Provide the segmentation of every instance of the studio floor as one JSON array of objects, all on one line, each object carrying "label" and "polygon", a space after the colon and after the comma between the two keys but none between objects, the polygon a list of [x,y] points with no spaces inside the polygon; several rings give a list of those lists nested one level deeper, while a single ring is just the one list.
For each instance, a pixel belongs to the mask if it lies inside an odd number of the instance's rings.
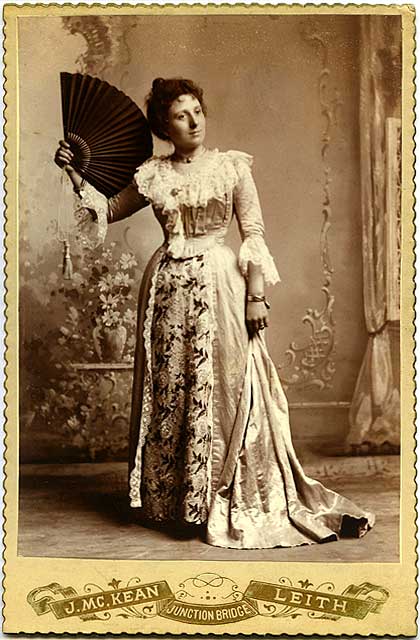
[{"label": "studio floor", "polygon": [[94,558],[113,559],[173,559],[228,560],[246,561],[359,562],[399,562],[399,456],[379,456],[359,458],[331,457],[314,459],[303,465],[307,473],[376,514],[376,525],[362,540],[351,539],[320,545],[245,551],[212,547],[208,545],[199,537],[187,538],[163,531],[147,528],[136,520],[137,511],[129,508],[126,497],[126,463],[66,464],[25,464],[21,468],[18,554],[26,556]]}]

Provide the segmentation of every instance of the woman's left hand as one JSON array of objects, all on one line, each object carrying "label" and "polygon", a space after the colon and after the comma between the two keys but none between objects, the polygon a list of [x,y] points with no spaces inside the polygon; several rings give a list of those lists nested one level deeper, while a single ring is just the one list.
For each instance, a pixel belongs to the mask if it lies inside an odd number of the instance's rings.
[{"label": "woman's left hand", "polygon": [[254,302],[248,301],[246,307],[246,322],[248,330],[251,336],[262,330],[268,326],[268,311],[264,302]]}]

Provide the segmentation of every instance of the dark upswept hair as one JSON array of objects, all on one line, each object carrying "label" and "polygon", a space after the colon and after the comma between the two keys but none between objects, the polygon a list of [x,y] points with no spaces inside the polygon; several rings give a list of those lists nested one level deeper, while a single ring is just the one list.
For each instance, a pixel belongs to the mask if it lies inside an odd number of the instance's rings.
[{"label": "dark upswept hair", "polygon": [[203,97],[203,89],[191,80],[179,77],[166,79],[157,78],[153,81],[152,88],[146,99],[147,117],[149,123],[152,131],[157,137],[163,140],[169,140],[166,130],[168,119],[168,112],[172,102],[182,95],[188,94],[194,96],[199,102],[205,116],[207,112]]}]

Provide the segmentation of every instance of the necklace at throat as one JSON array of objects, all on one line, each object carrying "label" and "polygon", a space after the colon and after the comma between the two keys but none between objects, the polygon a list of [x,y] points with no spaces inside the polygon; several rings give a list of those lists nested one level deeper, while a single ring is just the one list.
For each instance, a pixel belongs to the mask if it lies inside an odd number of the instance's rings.
[{"label": "necklace at throat", "polygon": [[206,153],[207,149],[203,148],[198,154],[194,155],[183,155],[175,151],[173,155],[173,159],[177,162],[188,164],[192,163],[199,159]]}]

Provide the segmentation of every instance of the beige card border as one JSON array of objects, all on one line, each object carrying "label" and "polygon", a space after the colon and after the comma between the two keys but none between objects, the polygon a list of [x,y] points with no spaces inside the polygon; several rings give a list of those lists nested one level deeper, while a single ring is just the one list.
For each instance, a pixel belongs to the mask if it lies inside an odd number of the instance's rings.
[{"label": "beige card border", "polygon": [[[5,94],[6,260],[6,362],[6,381],[5,526],[4,631],[10,633],[60,633],[193,634],[305,634],[416,635],[415,465],[414,438],[414,356],[413,352],[414,292],[413,156],[414,152],[414,26],[415,8],[411,5],[206,5],[131,5],[71,4],[17,5],[8,4],[4,6],[5,28]],[[18,119],[17,18],[25,16],[53,16],[96,13],[107,14],[201,14],[209,15],[243,13],[256,15],[268,12],[282,15],[323,14],[362,14],[401,15],[403,36],[402,150],[402,281],[401,332],[402,376],[401,405],[402,413],[400,563],[350,563],[331,564],[309,563],[93,560],[17,557],[18,439],[18,192]],[[165,593],[168,606],[168,587],[173,593],[181,582],[204,572],[211,572],[231,579],[245,595],[252,595],[242,610],[249,613],[259,604],[255,596],[266,597],[274,592],[268,587],[248,584],[253,581],[279,586],[281,577],[287,577],[294,592],[311,589],[323,594],[329,591],[326,582],[333,582],[332,594],[342,594],[348,586],[369,583],[390,592],[382,607],[377,591],[364,618],[341,617],[337,620],[312,616],[310,610],[299,609],[300,617],[241,616],[237,611],[240,621],[212,625],[182,622],[163,616],[123,618],[115,616],[114,604],[135,596],[107,595],[94,601],[96,608],[111,602],[104,619],[83,620],[75,616],[64,618],[56,617],[55,611],[72,610],[74,593],[64,590],[70,586],[81,596],[86,583],[96,583],[99,596],[103,590],[118,593],[137,575],[143,584],[153,583],[144,597],[137,591],[138,600],[151,604],[153,612],[161,611]],[[29,592],[57,582],[56,595],[45,601],[46,611],[40,611],[39,595]],[[294,598],[293,602],[303,602],[303,598],[283,590],[281,598]],[[71,598],[63,606],[53,600]],[[167,587],[155,586],[157,582],[167,582]]]}]

